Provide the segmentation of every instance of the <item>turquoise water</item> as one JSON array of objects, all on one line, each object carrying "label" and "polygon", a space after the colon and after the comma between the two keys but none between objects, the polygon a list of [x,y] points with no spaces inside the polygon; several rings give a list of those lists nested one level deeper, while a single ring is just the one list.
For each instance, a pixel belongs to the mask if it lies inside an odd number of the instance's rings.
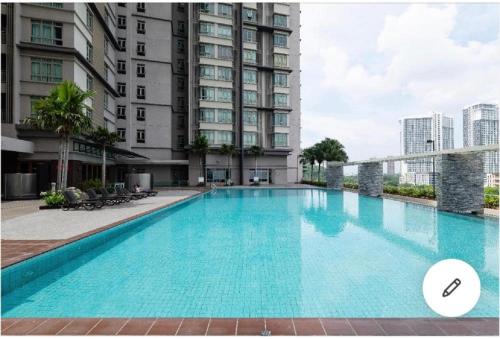
[{"label": "turquoise water", "polygon": [[359,196],[355,193],[310,189],[283,189],[229,190],[219,189],[175,208],[166,210],[144,219],[118,236],[3,296],[1,313],[5,317],[432,317],[437,316],[424,303],[421,286],[425,272],[433,263],[446,258],[459,258],[471,264],[480,275],[482,286],[481,300],[469,316],[498,316],[498,272],[499,239],[497,219],[485,219],[438,212],[434,209],[408,203]]}]

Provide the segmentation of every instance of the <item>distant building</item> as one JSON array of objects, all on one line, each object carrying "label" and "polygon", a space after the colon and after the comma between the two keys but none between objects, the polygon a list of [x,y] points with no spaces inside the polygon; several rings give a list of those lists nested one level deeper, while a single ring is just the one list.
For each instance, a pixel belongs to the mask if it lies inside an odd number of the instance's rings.
[{"label": "distant building", "polygon": [[[494,104],[487,104],[482,103],[478,104],[472,105],[463,109],[463,133],[464,147],[468,147],[493,144],[497,144],[499,141],[498,127],[499,121],[498,122],[499,116],[498,105]],[[498,178],[499,166],[498,151],[484,152],[484,168],[485,174],[496,174]],[[488,176],[486,175],[485,178],[485,184],[487,184]]]},{"label": "distant building", "polygon": [[[400,120],[401,132],[401,151],[402,155],[415,154],[454,148],[453,123],[453,119],[442,114],[434,112],[426,116],[404,118]],[[432,157],[412,160],[402,161],[400,183],[407,183],[419,185],[428,184],[432,184],[432,178],[433,168]]]},{"label": "distant building", "polygon": [[387,175],[395,175],[395,162],[393,161],[388,161],[387,164]]}]

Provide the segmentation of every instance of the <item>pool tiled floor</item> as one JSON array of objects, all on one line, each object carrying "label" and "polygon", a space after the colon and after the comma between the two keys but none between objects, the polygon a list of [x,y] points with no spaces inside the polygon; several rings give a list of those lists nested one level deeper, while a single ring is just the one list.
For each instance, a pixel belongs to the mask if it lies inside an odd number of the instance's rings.
[{"label": "pool tiled floor", "polygon": [[41,318],[31,319],[25,318],[21,319],[1,319],[2,335],[162,335],[260,335],[263,330],[269,330],[273,336],[286,335],[387,335],[391,336],[422,335],[499,335],[499,320],[495,318],[472,318],[460,319],[404,318],[400,319],[388,318],[288,318],[258,319],[244,318],[240,319],[232,318],[187,318],[183,319],[169,318],[79,318],[75,319],[65,318]]}]

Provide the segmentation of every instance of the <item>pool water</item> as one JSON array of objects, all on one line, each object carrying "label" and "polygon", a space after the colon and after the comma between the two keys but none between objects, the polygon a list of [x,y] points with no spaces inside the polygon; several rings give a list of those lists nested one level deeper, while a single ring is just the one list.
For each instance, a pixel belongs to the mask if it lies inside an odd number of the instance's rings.
[{"label": "pool water", "polygon": [[454,258],[466,261],[476,269],[481,279],[482,291],[479,303],[467,316],[498,316],[499,235],[498,220],[438,212],[433,208],[390,200],[359,196],[354,193],[315,189],[220,189],[144,219],[103,244],[69,261],[4,295],[2,299],[2,316],[7,317],[438,317],[425,303],[422,294],[422,280],[428,268],[441,259]]}]

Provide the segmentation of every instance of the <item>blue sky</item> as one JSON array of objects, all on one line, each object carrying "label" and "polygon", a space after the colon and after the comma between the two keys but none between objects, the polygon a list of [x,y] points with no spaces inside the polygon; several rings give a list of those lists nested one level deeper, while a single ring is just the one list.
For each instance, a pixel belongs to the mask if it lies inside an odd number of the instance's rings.
[{"label": "blue sky", "polygon": [[356,160],[374,157],[399,154],[399,119],[404,116],[424,114],[432,111],[441,112],[455,119],[455,147],[462,147],[462,107],[478,102],[498,102],[500,90],[500,53],[499,24],[500,4],[469,4],[447,5],[421,4],[312,4],[302,3],[301,8],[301,47],[302,147],[310,146],[325,137],[336,138],[345,145],[350,159]]}]

